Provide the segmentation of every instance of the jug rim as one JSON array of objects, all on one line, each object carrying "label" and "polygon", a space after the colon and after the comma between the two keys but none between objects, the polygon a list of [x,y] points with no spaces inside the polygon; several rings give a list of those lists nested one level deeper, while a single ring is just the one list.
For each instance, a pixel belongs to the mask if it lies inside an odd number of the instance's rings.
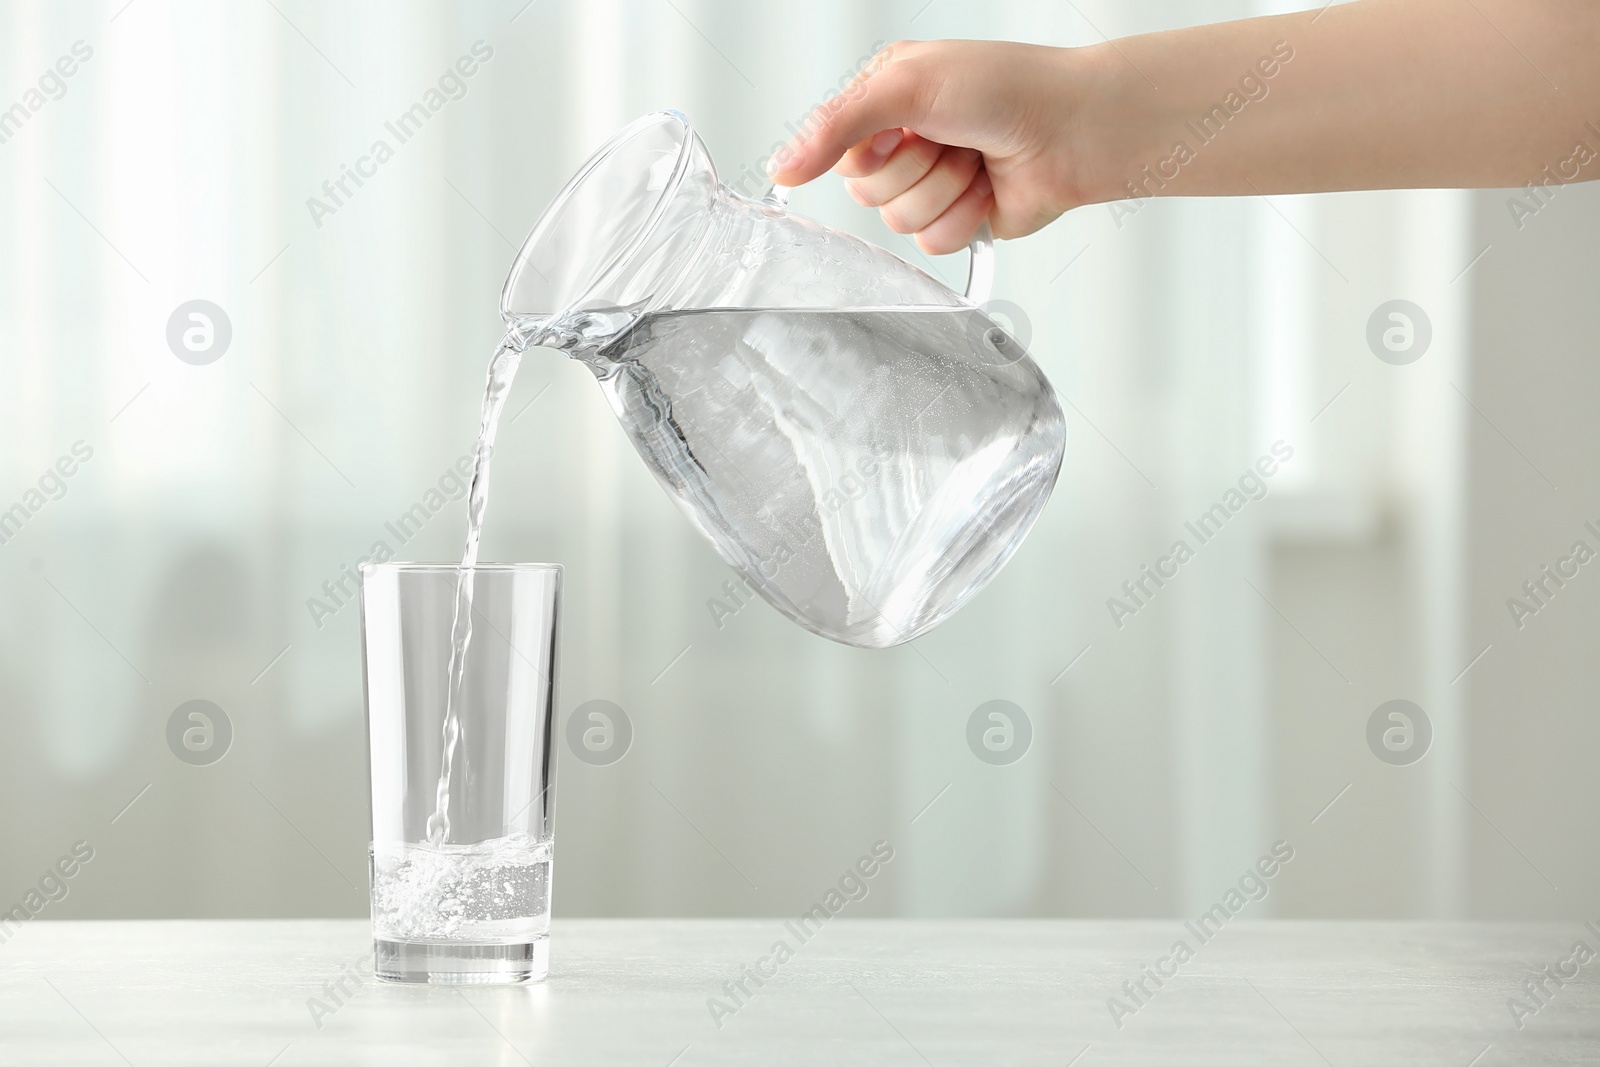
[{"label": "jug rim", "polygon": [[[676,135],[676,154],[670,176],[658,192],[646,218],[620,249],[615,252],[593,276],[586,288],[568,307],[553,308],[541,313],[557,319],[582,301],[589,292],[601,291],[633,258],[652,236],[683,183],[695,154],[693,148],[696,134],[686,115],[673,107],[642,115],[616,133],[590,155],[544,209],[517,252],[501,294],[500,313],[504,321],[511,322],[523,315],[511,308],[514,291],[525,269],[532,269],[544,277],[530,261],[540,241],[554,225],[577,192],[599,168],[639,135],[663,126],[673,128]],[[708,157],[703,161],[710,167],[715,181],[714,163]]]}]

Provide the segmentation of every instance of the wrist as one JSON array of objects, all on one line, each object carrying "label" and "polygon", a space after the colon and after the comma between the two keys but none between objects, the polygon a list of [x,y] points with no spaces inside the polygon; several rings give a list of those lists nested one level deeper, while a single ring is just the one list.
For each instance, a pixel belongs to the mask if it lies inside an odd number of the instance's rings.
[{"label": "wrist", "polygon": [[1145,164],[1159,157],[1164,124],[1157,104],[1155,88],[1110,41],[1095,45],[1064,50],[1069,81],[1068,96],[1070,111],[1063,164],[1067,180],[1068,207],[1103,203],[1130,197],[1129,187]]}]

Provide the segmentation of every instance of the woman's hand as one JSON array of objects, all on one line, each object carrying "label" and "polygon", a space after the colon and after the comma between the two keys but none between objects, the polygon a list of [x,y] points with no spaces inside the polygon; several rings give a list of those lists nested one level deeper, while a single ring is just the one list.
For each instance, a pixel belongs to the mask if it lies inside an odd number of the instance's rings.
[{"label": "woman's hand", "polygon": [[1075,206],[1133,197],[1246,195],[1388,188],[1555,186],[1600,177],[1600,1],[1573,0],[1360,0],[1297,13],[1190,27],[1073,48],[976,41],[901,42],[884,49],[843,94],[816,109],[799,136],[773,156],[772,177],[782,185],[800,185],[833,168],[846,178],[852,194],[929,253],[953,252],[966,244],[986,217],[1001,239],[1028,235]]},{"label": "woman's hand", "polygon": [[886,224],[897,233],[915,234],[918,245],[932,255],[964,248],[986,217],[998,238],[1021,237],[1042,227],[1087,197],[1082,157],[1073,151],[1077,103],[1084,98],[1090,71],[1089,51],[999,42],[898,42],[882,50],[842,95],[816,109],[801,134],[773,156],[772,178],[782,185],[800,185],[832,168],[847,179],[847,188],[859,203],[878,208]]}]

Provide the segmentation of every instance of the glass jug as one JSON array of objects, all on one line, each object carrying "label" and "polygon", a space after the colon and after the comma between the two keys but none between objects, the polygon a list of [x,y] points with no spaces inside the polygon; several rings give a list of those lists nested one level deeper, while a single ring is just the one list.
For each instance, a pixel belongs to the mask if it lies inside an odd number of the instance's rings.
[{"label": "glass jug", "polygon": [[541,216],[517,256],[500,301],[513,345],[558,348],[591,367],[626,433],[663,486],[750,589],[807,630],[850,645],[878,648],[910,641],[941,622],[984,587],[1016,550],[1048,499],[1063,457],[1066,424],[1051,386],[1021,345],[981,310],[993,273],[987,225],[975,243],[965,297],[886,250],[785,210],[786,189],[755,201],[720,184],[707,148],[682,115],[668,110],[637,119],[590,158]]}]

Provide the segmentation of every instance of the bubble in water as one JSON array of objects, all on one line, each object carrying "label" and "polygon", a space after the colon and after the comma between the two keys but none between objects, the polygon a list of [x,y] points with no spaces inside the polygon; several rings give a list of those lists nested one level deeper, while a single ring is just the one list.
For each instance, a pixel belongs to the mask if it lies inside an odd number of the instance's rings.
[{"label": "bubble in water", "polygon": [[551,845],[520,833],[476,844],[435,846],[423,844],[375,846],[372,853],[374,933],[379,939],[405,941],[443,940],[516,943],[544,936],[548,931],[550,889]]}]

